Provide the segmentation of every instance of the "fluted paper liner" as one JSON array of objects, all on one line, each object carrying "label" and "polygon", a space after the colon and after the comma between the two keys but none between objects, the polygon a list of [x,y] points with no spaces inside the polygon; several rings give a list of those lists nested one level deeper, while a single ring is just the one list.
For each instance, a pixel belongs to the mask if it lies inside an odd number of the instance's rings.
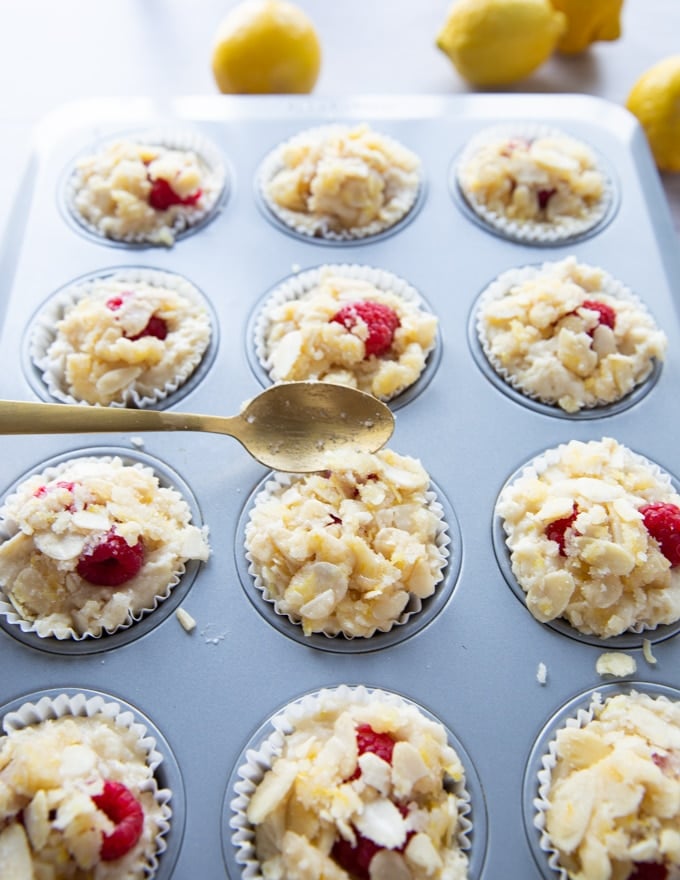
[{"label": "fluted paper liner", "polygon": [[195,374],[205,357],[215,332],[211,315],[205,299],[196,286],[182,276],[171,272],[139,267],[121,267],[120,269],[98,273],[76,281],[61,289],[48,299],[34,319],[29,341],[29,355],[32,362],[40,372],[43,383],[51,396],[61,402],[70,404],[93,405],[74,397],[65,390],[63,371],[57,361],[49,357],[47,351],[57,337],[56,324],[76,303],[92,294],[101,282],[146,283],[152,286],[170,289],[189,300],[195,307],[205,313],[210,324],[210,335],[204,348],[194,350],[191,358],[181,364],[174,376],[162,387],[157,388],[153,395],[141,395],[133,385],[126,389],[123,401],[114,401],[108,405],[114,408],[134,407],[139,408],[151,408],[175,393]]},{"label": "fluted paper liner", "polygon": [[78,160],[93,156],[115,142],[124,141],[162,147],[169,149],[196,153],[204,172],[201,187],[202,192],[201,205],[184,205],[181,212],[177,213],[170,228],[175,241],[204,224],[216,214],[226,189],[227,179],[226,166],[218,149],[212,142],[195,131],[171,127],[160,127],[147,130],[110,136],[81,153],[74,162],[65,180],[63,191],[64,202],[69,213],[78,226],[103,242],[136,245],[167,246],[150,238],[153,232],[137,233],[114,237],[106,235],[94,224],[85,218],[76,207],[74,201],[79,190],[76,164]]},{"label": "fluted paper liner", "polygon": [[[362,642],[378,632],[390,632],[393,628],[402,626],[417,615],[423,607],[423,600],[411,593],[408,603],[399,618],[389,622],[383,627],[377,627],[366,635],[356,636],[345,634],[340,628],[318,631],[314,634],[325,636],[330,639],[338,637]],[[445,578],[445,571],[450,555],[449,546],[451,542],[443,508],[439,502],[436,493],[430,490],[426,494],[427,505],[438,517],[440,525],[436,538],[436,545],[442,555],[441,576],[435,587],[435,592],[440,588]],[[280,610],[278,597],[271,594],[257,573],[250,552],[246,550],[245,555],[248,565],[248,571],[256,588],[262,595],[263,600],[273,606],[277,614],[283,616],[296,626],[301,627],[301,621],[296,617]],[[262,500],[272,493],[289,486],[295,481],[297,475],[273,471],[271,479],[267,481],[252,505],[252,510]]]},{"label": "fluted paper liner", "polygon": [[110,701],[99,695],[89,696],[83,693],[70,694],[62,693],[55,697],[45,695],[34,702],[29,701],[4,716],[2,724],[3,732],[8,735],[15,731],[47,721],[67,717],[93,718],[101,716],[122,730],[129,730],[138,738],[138,745],[152,774],[150,778],[139,787],[141,791],[150,792],[160,809],[159,826],[155,851],[144,867],[146,877],[153,878],[158,868],[158,858],[167,848],[166,836],[169,832],[172,814],[170,803],[173,794],[169,789],[159,788],[155,776],[156,771],[165,759],[156,747],[156,740],[149,734],[145,725],[136,719],[134,713],[124,710],[116,701]]},{"label": "fluted paper liner", "polygon": [[[481,221],[502,236],[514,241],[544,245],[561,242],[581,237],[599,225],[610,212],[614,203],[615,192],[613,181],[593,148],[576,138],[556,128],[539,124],[523,124],[499,125],[482,130],[469,141],[458,158],[454,171],[455,183],[469,208]],[[482,146],[505,138],[520,137],[529,140],[548,136],[553,136],[582,144],[590,149],[595,160],[595,168],[602,176],[604,188],[602,196],[585,217],[573,218],[564,217],[554,222],[543,222],[510,219],[480,202],[466,188],[461,179],[461,170]]]},{"label": "fluted paper liner", "polygon": [[[533,459],[520,469],[512,479],[501,491],[496,503],[496,510],[503,497],[504,492],[512,486],[519,480],[526,477],[537,478],[548,468],[560,463],[562,451],[568,444],[564,443],[547,450]],[[680,620],[670,625],[658,624],[654,626],[643,623],[638,623],[626,630],[618,636],[603,637],[581,632],[565,618],[561,617],[549,622],[561,622],[573,632],[575,636],[583,635],[593,638],[597,638],[602,645],[615,645],[617,639],[630,633],[638,635],[647,632],[652,632],[663,626],[672,627],[676,630],[680,625]],[[659,484],[659,488],[675,494],[676,490],[669,474],[654,462],[629,448],[624,446],[628,455],[640,465],[648,469],[652,478]],[[526,599],[526,592],[512,573],[515,583],[522,596]],[[503,523],[503,533],[507,537],[503,518],[499,516]],[[504,548],[507,555],[511,555],[506,543]]]},{"label": "fluted paper liner", "polygon": [[[556,401],[552,399],[548,400],[525,386],[494,354],[487,333],[488,327],[484,324],[483,312],[486,306],[495,300],[500,300],[515,286],[539,277],[554,266],[561,265],[562,261],[518,267],[504,271],[485,288],[479,296],[475,310],[475,327],[478,339],[487,360],[496,373],[511,387],[526,397],[560,409]],[[640,298],[628,287],[608,273],[602,270],[601,292],[609,296],[628,302],[653,322],[653,318]],[[611,406],[623,398],[619,397],[616,401],[590,402],[583,405],[579,411]],[[624,396],[648,382],[654,371],[654,361],[651,360],[649,372],[634,385]],[[586,268],[597,268],[589,265]]]},{"label": "fluted paper liner", "polygon": [[[429,308],[416,288],[400,277],[390,272],[367,265],[351,264],[325,264],[290,276],[277,286],[263,304],[255,319],[253,342],[256,356],[263,370],[269,375],[271,368],[271,363],[266,351],[266,333],[271,323],[270,316],[273,309],[287,302],[302,298],[320,284],[326,274],[368,282],[383,292],[393,294],[418,309],[429,312]],[[385,399],[392,399],[402,394],[416,383],[428,369],[430,355],[436,345],[436,341],[429,349],[424,350],[427,359],[423,370],[410,385],[401,388]]]},{"label": "fluted paper liner", "polygon": [[[413,209],[423,188],[422,169],[417,170],[419,180],[417,185],[400,193],[391,200],[384,219],[373,221],[365,225],[339,230],[329,229],[325,217],[294,211],[279,205],[268,195],[267,185],[277,172],[284,167],[282,156],[285,149],[298,143],[302,145],[321,140],[335,133],[340,133],[350,130],[349,126],[339,124],[320,126],[305,130],[278,145],[263,160],[257,172],[256,179],[257,191],[264,204],[279,222],[301,236],[337,242],[349,242],[373,237],[392,229],[409,215]],[[402,144],[387,135],[380,133],[381,139],[402,149],[406,149]]]},{"label": "fluted paper liner", "polygon": [[[17,626],[24,633],[31,633],[41,638],[53,637],[59,640],[72,640],[79,642],[91,639],[98,640],[104,636],[128,629],[153,612],[171,595],[173,588],[178,585],[186,570],[186,565],[181,563],[163,590],[155,595],[152,606],[134,612],[129,610],[126,622],[114,627],[103,627],[100,633],[87,632],[79,633],[69,626],[52,627],[44,622],[28,620],[22,616],[5,594],[3,589],[0,585],[0,615],[10,624]],[[110,461],[114,456],[109,455],[99,456],[75,456],[56,465],[47,467],[43,472],[47,481],[54,479],[63,470],[76,460]],[[9,539],[14,533],[10,532],[7,522],[0,520],[0,544]],[[14,493],[10,493],[2,503],[2,507],[13,498]],[[24,479],[42,472],[37,469],[25,475]],[[147,463],[140,462],[145,468],[152,469]],[[161,479],[160,486],[164,485]]]},{"label": "fluted paper liner", "polygon": [[[250,799],[261,780],[281,753],[286,735],[292,732],[300,719],[314,717],[321,711],[340,711],[348,705],[366,705],[372,702],[384,702],[408,712],[424,714],[416,704],[394,693],[366,687],[341,685],[336,688],[324,688],[314,693],[305,695],[282,709],[269,720],[273,731],[255,748],[246,751],[243,762],[238,768],[238,779],[234,787],[236,795],[230,802],[232,814],[229,824],[232,831],[231,840],[236,849],[236,861],[243,869],[241,880],[263,880],[256,855],[254,830],[247,818],[246,813]],[[455,783],[454,791],[459,803],[459,822],[458,843],[461,850],[466,853],[470,851],[474,819],[471,813],[471,797],[464,780]]]},{"label": "fluted paper liner", "polygon": [[[607,700],[619,693],[645,693],[654,698],[668,701],[672,699],[668,690],[663,686],[633,682],[628,689],[621,690],[619,686],[609,685],[593,690],[591,699],[581,707],[575,707],[568,715],[564,714],[566,706],[554,716],[552,723],[552,735],[546,750],[540,757],[534,783],[536,795],[532,800],[534,815],[525,817],[539,834],[538,850],[545,855],[545,863],[560,880],[569,880],[569,873],[560,863],[560,852],[552,845],[550,837],[546,829],[547,819],[547,811],[550,805],[549,798],[552,781],[552,775],[557,763],[557,731],[566,728],[582,728],[593,720],[597,711],[604,706]],[[557,722],[564,715],[563,723]],[[586,701],[588,697],[587,692],[583,696]]]}]

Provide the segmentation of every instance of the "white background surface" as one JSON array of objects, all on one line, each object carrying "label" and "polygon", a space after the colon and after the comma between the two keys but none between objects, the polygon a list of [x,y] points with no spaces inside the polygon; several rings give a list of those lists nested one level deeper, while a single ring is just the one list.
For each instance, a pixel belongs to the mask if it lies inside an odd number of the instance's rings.
[{"label": "white background surface", "polygon": [[[216,26],[235,0],[0,0],[0,124],[1,128],[0,229],[4,228],[17,187],[35,123],[52,109],[80,98],[146,96],[154,98],[218,94],[210,69],[211,48]],[[314,94],[333,96],[361,94],[447,94],[473,92],[433,42],[450,6],[450,0],[297,0],[314,21],[324,52],[322,71]],[[596,44],[579,56],[555,56],[532,76],[505,90],[513,92],[578,92],[600,96],[622,105],[638,76],[658,60],[680,52],[680,0],[625,0],[622,17],[623,33],[619,41]],[[680,236],[680,174],[662,176],[676,228]]]}]

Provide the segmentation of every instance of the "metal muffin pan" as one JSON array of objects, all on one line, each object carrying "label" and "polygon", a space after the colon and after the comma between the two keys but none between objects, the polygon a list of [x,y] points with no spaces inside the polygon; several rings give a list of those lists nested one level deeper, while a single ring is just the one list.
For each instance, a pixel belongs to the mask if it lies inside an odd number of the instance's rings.
[{"label": "metal muffin pan", "polygon": [[[8,674],[0,688],[0,716],[23,695],[74,689],[101,691],[134,706],[164,737],[181,780],[179,829],[173,878],[235,879],[232,857],[224,858],[226,790],[243,748],[276,710],[300,695],[326,686],[359,684],[397,692],[426,708],[450,729],[474,766],[484,798],[488,831],[479,877],[539,878],[546,875],[534,856],[522,812],[529,785],[524,773],[536,741],[552,717],[576,695],[606,683],[595,671],[596,659],[609,646],[584,642],[534,620],[508,584],[494,550],[494,503],[505,481],[531,457],[564,441],[612,436],[675,474],[679,473],[677,389],[680,385],[680,258],[667,204],[641,129],[624,109],[595,98],[566,95],[473,95],[328,99],[309,97],[211,97],[178,99],[158,105],[148,99],[88,101],[59,109],[38,128],[2,247],[0,313],[3,362],[0,397],[29,400],[40,396],[25,369],[25,337],[35,312],[51,293],[78,276],[131,264],[177,272],[192,281],[211,303],[219,332],[213,359],[199,381],[170,405],[178,411],[232,414],[262,387],[252,368],[248,321],[264,295],[292,272],[339,261],[383,268],[413,284],[440,319],[440,360],[428,385],[398,408],[391,448],[420,459],[454,515],[459,535],[451,546],[456,585],[424,625],[402,640],[383,639],[368,651],[326,651],[275,626],[253,604],[258,598],[243,572],[242,524],[249,497],[268,473],[230,438],[186,433],[144,434],[142,450],[187,485],[210,532],[212,555],[182,597],[182,606],[198,621],[189,635],[172,613],[137,637],[90,653],[39,650],[0,628],[0,652]],[[651,389],[625,406],[580,419],[522,404],[498,388],[478,366],[468,331],[470,313],[481,290],[503,270],[571,255],[613,274],[639,295],[669,337],[668,355]],[[255,195],[254,179],[262,159],[277,143],[308,127],[335,122],[364,122],[394,137],[421,156],[426,184],[415,214],[391,234],[341,246],[294,237],[266,218]],[[229,172],[228,198],[212,221],[169,248],[127,248],[82,234],[64,216],[60,182],[74,157],[106,137],[161,124],[192,128],[218,146]],[[615,213],[592,234],[571,243],[537,247],[506,240],[473,222],[450,191],[451,164],[472,136],[492,124],[536,121],[557,127],[591,144],[612,168],[617,188]],[[45,460],[92,448],[93,436],[2,436],[2,493]],[[674,635],[654,643],[655,665],[646,661],[639,643],[623,648],[637,660],[636,682],[679,687],[680,638]],[[95,445],[138,454],[138,439],[121,434],[100,436]],[[548,672],[544,685],[536,677],[541,662]]]}]

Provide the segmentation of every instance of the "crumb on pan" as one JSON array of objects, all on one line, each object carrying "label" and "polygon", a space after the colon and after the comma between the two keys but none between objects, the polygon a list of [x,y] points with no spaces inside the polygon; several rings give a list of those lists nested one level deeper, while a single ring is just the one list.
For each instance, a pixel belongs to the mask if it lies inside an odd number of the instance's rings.
[{"label": "crumb on pan", "polygon": [[544,685],[547,683],[547,668],[545,663],[539,662],[536,675],[536,678],[539,684]]},{"label": "crumb on pan", "polygon": [[191,633],[196,627],[196,620],[187,611],[180,607],[175,612],[176,618],[187,633]]},{"label": "crumb on pan", "polygon": [[621,652],[604,652],[598,658],[596,664],[596,670],[599,675],[608,675],[618,677],[623,677],[634,674],[637,669],[637,664],[633,656]]},{"label": "crumb on pan", "polygon": [[652,654],[652,645],[651,640],[647,639],[643,639],[643,655],[645,660],[651,665],[655,665],[657,661],[656,657]]}]

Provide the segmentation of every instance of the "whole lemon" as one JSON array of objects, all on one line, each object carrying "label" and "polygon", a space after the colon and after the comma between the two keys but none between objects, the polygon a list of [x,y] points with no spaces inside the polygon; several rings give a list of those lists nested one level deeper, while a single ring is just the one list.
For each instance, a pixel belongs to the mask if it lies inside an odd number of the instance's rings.
[{"label": "whole lemon", "polygon": [[235,94],[292,93],[308,93],[312,91],[320,71],[321,51],[318,36],[310,19],[299,7],[285,0],[245,0],[229,11],[218,27],[212,50],[212,71],[220,92]]},{"label": "whole lemon", "polygon": [[553,8],[549,0],[456,0],[450,9],[446,20],[436,39],[436,44],[449,58],[460,75],[471,83],[481,86],[497,86],[511,83],[526,77],[547,60],[554,50],[566,26],[565,15]]},{"label": "whole lemon", "polygon": [[626,107],[637,117],[645,132],[657,166],[661,171],[680,172],[680,54],[662,60],[643,73],[634,85],[626,101]]},{"label": "whole lemon", "polygon": [[568,24],[557,45],[557,51],[566,54],[574,54],[582,52],[594,41],[613,41],[619,38],[621,34],[620,15],[624,0],[562,0],[551,0],[553,7],[564,13]]}]

